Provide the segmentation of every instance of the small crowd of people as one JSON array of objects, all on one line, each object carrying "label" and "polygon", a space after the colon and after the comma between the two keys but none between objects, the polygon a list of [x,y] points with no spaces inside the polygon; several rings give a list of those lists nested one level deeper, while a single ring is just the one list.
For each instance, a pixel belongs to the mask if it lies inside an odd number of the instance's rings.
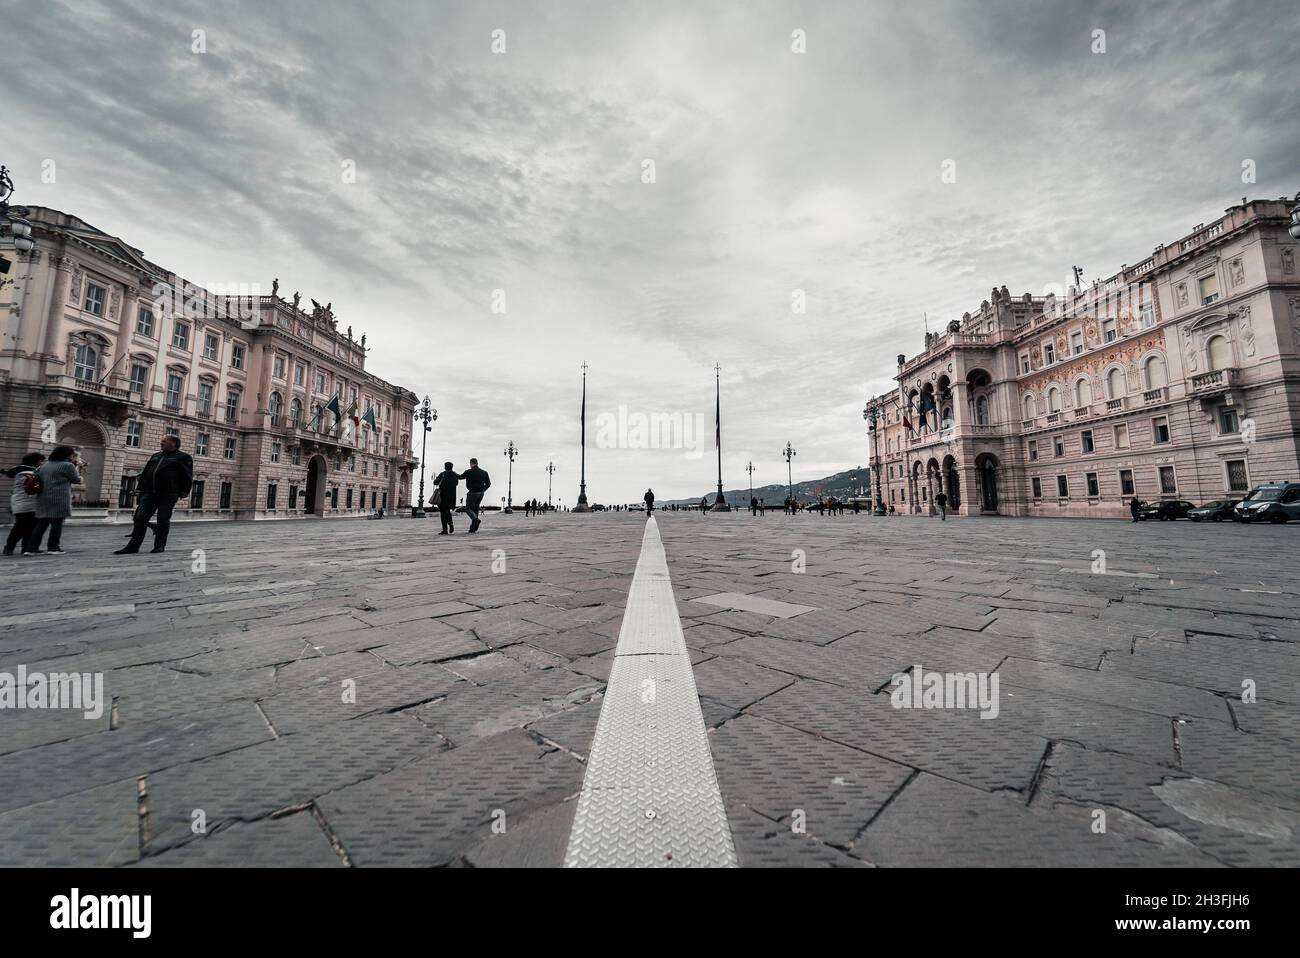
[{"label": "small crowd of people", "polygon": [[[20,556],[64,555],[62,536],[64,523],[72,514],[72,488],[83,483],[81,469],[86,466],[74,446],[58,445],[46,456],[39,452],[26,453],[20,464],[4,472],[13,482],[9,499],[13,522],[2,554],[13,557],[21,545]],[[165,552],[173,509],[180,497],[190,493],[193,479],[193,458],[180,450],[181,440],[172,434],[161,439],[159,452],[151,456],[136,481],[138,499],[129,543],[114,555],[137,554],[149,530],[155,533],[153,553]]]}]

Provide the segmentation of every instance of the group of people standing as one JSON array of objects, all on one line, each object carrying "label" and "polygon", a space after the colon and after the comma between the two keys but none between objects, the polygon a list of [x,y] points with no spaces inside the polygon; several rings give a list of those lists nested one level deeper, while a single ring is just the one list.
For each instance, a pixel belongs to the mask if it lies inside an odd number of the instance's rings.
[{"label": "group of people standing", "polygon": [[[21,542],[21,556],[65,555],[62,545],[63,524],[72,514],[72,487],[84,482],[80,471],[85,465],[74,446],[59,445],[47,457],[39,452],[27,453],[19,465],[4,472],[13,482],[9,499],[14,521],[2,554],[12,557]],[[164,552],[169,532],[171,516],[177,500],[191,491],[193,475],[192,457],[180,450],[180,438],[170,435],[161,439],[160,450],[149,459],[137,480],[138,503],[133,516],[133,528],[128,545],[113,554],[137,554],[149,529],[155,530],[153,553]],[[46,549],[40,548],[48,532]]]}]

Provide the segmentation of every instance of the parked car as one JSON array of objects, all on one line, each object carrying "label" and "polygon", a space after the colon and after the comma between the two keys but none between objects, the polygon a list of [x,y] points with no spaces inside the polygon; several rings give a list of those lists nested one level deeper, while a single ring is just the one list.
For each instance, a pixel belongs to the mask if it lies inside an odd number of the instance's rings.
[{"label": "parked car", "polygon": [[1292,482],[1270,482],[1259,485],[1234,507],[1234,511],[1238,520],[1244,522],[1267,521],[1282,523],[1292,520],[1300,520],[1300,483]]},{"label": "parked car", "polygon": [[1232,499],[1226,499],[1209,502],[1189,511],[1186,517],[1194,521],[1211,521],[1218,522],[1227,519],[1231,520],[1235,519],[1233,509],[1240,500]]},{"label": "parked car", "polygon": [[1157,519],[1162,521],[1186,518],[1191,509],[1195,508],[1193,503],[1182,500],[1162,500],[1144,503],[1138,516],[1143,521]]}]

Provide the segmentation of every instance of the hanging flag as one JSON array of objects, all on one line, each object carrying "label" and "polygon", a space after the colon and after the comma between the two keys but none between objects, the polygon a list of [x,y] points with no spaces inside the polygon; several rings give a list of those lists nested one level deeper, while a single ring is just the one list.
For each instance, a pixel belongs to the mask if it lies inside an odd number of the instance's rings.
[{"label": "hanging flag", "polygon": [[316,411],[311,420],[308,427],[309,431],[319,431],[319,424],[325,408],[317,406]]},{"label": "hanging flag", "polygon": [[357,414],[357,403],[354,397],[349,406],[344,423],[344,429],[343,431],[344,441],[350,444],[355,444],[359,418]]},{"label": "hanging flag", "polygon": [[340,395],[336,392],[324,409],[326,409],[334,414],[334,422],[331,429],[337,426],[342,417],[342,413],[339,401]]},{"label": "hanging flag", "polygon": [[369,426],[371,430],[377,429],[377,419],[374,407],[372,406],[368,406],[365,414],[361,417]]}]

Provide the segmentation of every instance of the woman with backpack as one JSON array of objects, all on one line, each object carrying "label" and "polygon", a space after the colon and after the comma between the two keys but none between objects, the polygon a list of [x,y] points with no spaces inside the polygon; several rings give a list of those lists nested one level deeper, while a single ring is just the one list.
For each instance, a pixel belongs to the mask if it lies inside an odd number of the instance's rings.
[{"label": "woman with backpack", "polygon": [[3,551],[4,556],[13,556],[16,545],[25,540],[36,524],[36,505],[40,487],[37,471],[45,461],[45,456],[37,451],[24,456],[20,465],[6,471],[5,475],[13,480],[10,505],[13,516],[13,525],[8,535]]},{"label": "woman with backpack", "polygon": [[24,542],[22,556],[41,554],[40,544],[48,528],[49,540],[46,554],[63,556],[64,552],[60,547],[62,528],[65,519],[71,516],[72,502],[72,486],[81,484],[82,479],[77,467],[81,462],[73,446],[58,446],[51,453],[48,460],[35,472],[41,486],[36,503],[36,524]]}]

